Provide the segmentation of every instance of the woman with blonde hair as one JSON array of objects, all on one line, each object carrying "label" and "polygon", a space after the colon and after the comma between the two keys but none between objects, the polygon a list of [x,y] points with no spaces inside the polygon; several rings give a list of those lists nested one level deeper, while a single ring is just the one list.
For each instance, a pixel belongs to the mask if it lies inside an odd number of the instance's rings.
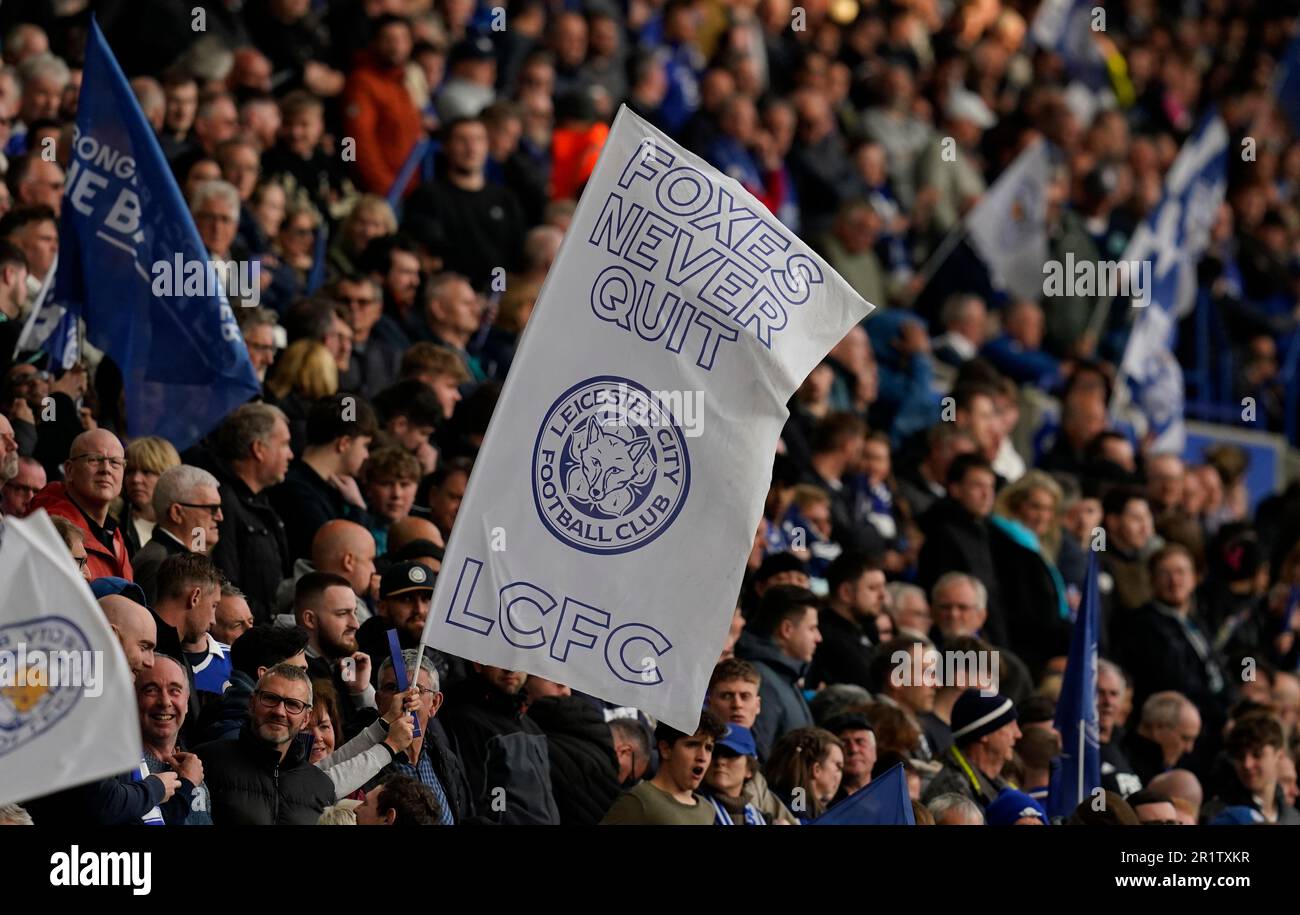
[{"label": "woman with blonde hair", "polygon": [[151,539],[156,519],[152,504],[154,489],[160,476],[165,471],[182,463],[180,457],[172,443],[160,437],[148,436],[132,440],[125,448],[126,465],[123,479],[122,505],[117,514],[118,523],[123,532],[129,557],[133,557],[140,548]]},{"label": "woman with blonde hair", "polygon": [[313,401],[336,394],[340,384],[336,359],[322,343],[308,339],[299,339],[288,346],[272,368],[265,386],[267,394],[274,399],[273,404],[283,410],[289,420],[291,435],[291,447],[296,455],[300,455],[305,441],[307,414]]},{"label": "woman with blonde hair", "polygon": [[1033,469],[1003,489],[996,499],[990,522],[991,528],[990,547],[1001,591],[1001,605],[1007,614],[1006,630],[1013,635],[1011,647],[1036,673],[1049,658],[1068,652],[1072,608],[1078,604],[1079,592],[1068,589],[1055,561],[1062,542],[1061,533],[1063,493],[1061,486],[1045,472]]},{"label": "woman with blonde hair", "polygon": [[770,787],[803,823],[815,819],[825,812],[840,786],[844,759],[842,742],[830,732],[818,727],[805,727],[790,731],[776,742],[766,767],[766,776]]},{"label": "woman with blonde hair", "polygon": [[339,275],[347,276],[357,272],[361,255],[371,240],[396,233],[398,225],[394,211],[384,198],[374,194],[365,194],[360,197],[340,223],[336,237],[327,256],[328,266]]}]

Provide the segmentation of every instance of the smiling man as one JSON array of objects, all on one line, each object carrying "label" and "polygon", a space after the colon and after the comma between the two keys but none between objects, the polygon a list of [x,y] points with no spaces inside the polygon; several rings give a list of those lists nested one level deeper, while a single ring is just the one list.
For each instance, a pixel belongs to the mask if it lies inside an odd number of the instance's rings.
[{"label": "smiling man", "polygon": [[133,573],[123,534],[109,512],[109,507],[121,494],[125,469],[125,454],[121,443],[115,435],[107,430],[97,429],[80,434],[74,439],[64,466],[64,482],[48,484],[33,500],[29,512],[44,509],[51,515],[65,517],[84,532],[91,578],[118,577],[133,580]]},{"label": "smiling man", "polygon": [[697,791],[711,763],[715,744],[727,731],[727,725],[710,712],[704,711],[696,731],[692,735],[681,732],[661,722],[654,733],[660,756],[660,765],[654,777],[637,785],[619,797],[602,820],[600,825],[712,825],[716,812],[712,804]]},{"label": "smiling man", "polygon": [[145,754],[144,761],[150,773],[174,772],[181,777],[175,794],[159,808],[167,825],[211,825],[210,799],[203,783],[203,766],[196,755],[180,750],[178,743],[181,729],[187,719],[190,689],[187,675],[180,661],[165,654],[158,654],[152,667],[143,671],[136,681],[137,704]]},{"label": "smiling man", "polygon": [[288,664],[277,664],[261,676],[249,700],[250,718],[235,740],[217,740],[200,746],[194,751],[202,762],[212,797],[212,817],[215,825],[314,825],[324,808],[335,801],[335,791],[329,776],[309,762],[302,743],[295,739],[307,722],[313,699],[311,683],[306,671]]}]

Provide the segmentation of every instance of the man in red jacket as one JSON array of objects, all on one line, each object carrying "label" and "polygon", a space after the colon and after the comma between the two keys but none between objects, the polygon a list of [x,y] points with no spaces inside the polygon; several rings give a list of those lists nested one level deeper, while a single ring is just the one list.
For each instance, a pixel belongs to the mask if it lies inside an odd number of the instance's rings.
[{"label": "man in red jacket", "polygon": [[[421,116],[405,84],[405,75],[413,44],[410,24],[404,17],[386,14],[375,21],[372,44],[359,54],[344,89],[344,120],[347,136],[355,140],[355,174],[359,185],[368,192],[386,196],[406,159],[423,134]],[[407,191],[419,182],[418,168]]]},{"label": "man in red jacket", "polygon": [[109,512],[109,506],[120,494],[123,484],[125,461],[123,446],[114,434],[106,430],[99,429],[82,433],[74,439],[64,469],[64,483],[50,483],[35,496],[30,511],[43,509],[51,515],[64,517],[84,532],[91,579],[108,576],[131,579],[133,575],[123,535]]}]

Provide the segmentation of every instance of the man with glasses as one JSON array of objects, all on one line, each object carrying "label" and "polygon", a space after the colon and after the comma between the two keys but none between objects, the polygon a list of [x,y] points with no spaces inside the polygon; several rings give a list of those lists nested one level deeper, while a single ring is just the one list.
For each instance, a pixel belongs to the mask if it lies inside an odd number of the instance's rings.
[{"label": "man with glasses", "polygon": [[[441,723],[435,719],[443,701],[439,675],[432,659],[420,649],[409,649],[402,652],[402,659],[408,678],[415,670],[414,683],[419,692],[419,707],[416,714],[421,732],[405,750],[377,775],[371,784],[377,784],[394,775],[409,776],[430,789],[439,802],[441,825],[456,825],[473,814],[469,785],[464,768],[458,756],[451,750]],[[384,659],[379,668],[378,702],[389,703],[397,692],[397,677],[391,655]]]},{"label": "man with glasses", "polygon": [[154,600],[156,579],[160,565],[169,556],[191,552],[210,555],[220,538],[219,524],[224,518],[217,479],[207,471],[187,464],[166,469],[158,478],[152,500],[156,521],[151,540],[139,550],[134,559],[135,581],[143,588],[150,601]]},{"label": "man with glasses", "polygon": [[[47,484],[47,477],[43,467],[33,457],[17,456],[17,472],[0,490],[0,515],[16,517],[25,517],[29,512],[31,503],[35,496]],[[3,429],[7,421],[0,417],[0,452],[5,449]],[[0,472],[0,479],[5,475]]]},{"label": "man with glasses", "polygon": [[84,531],[91,578],[116,577],[132,580],[134,575],[123,534],[109,512],[110,505],[121,495],[125,465],[124,449],[116,436],[107,430],[97,429],[82,433],[74,439],[64,469],[64,482],[49,484],[32,501],[30,511],[44,509],[49,515],[64,517]]},{"label": "man with glasses", "polygon": [[310,763],[304,744],[296,739],[306,724],[314,698],[308,673],[295,666],[280,663],[262,674],[248,702],[250,718],[234,740],[218,740],[198,746],[195,751],[200,760],[212,801],[212,818],[215,825],[314,825],[324,808],[336,801],[333,784],[327,774]]},{"label": "man with glasses", "polygon": [[348,275],[337,280],[329,290],[334,302],[346,308],[353,337],[349,364],[340,377],[340,390],[357,392],[368,399],[397,381],[403,354],[402,332],[392,318],[383,314],[383,296],[378,284],[364,275]]},{"label": "man with glasses", "polygon": [[238,313],[239,326],[252,364],[260,383],[264,382],[268,371],[274,361],[277,350],[275,331],[278,321],[276,313],[268,308],[243,308]]}]

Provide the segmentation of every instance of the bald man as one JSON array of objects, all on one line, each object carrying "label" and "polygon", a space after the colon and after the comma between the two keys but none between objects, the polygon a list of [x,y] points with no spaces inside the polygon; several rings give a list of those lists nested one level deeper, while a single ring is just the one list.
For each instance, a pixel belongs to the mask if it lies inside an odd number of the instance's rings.
[{"label": "bald man", "polygon": [[[139,824],[152,809],[169,801],[181,786],[181,776],[173,771],[162,771],[136,782],[139,773],[131,772],[92,782],[29,801],[24,804],[36,822],[61,825],[116,825]],[[152,615],[145,607],[121,595],[109,595],[99,600],[99,604],[124,650],[133,678],[138,684],[153,669],[156,630]]]},{"label": "bald man", "polygon": [[388,555],[396,552],[409,543],[416,540],[427,540],[440,547],[445,547],[445,543],[441,533],[436,525],[430,520],[415,516],[409,516],[391,525],[388,535]]},{"label": "bald man", "polygon": [[1300,678],[1288,672],[1277,672],[1274,676],[1272,692],[1272,702],[1276,709],[1278,718],[1283,724],[1284,732],[1289,740],[1295,733],[1297,719],[1300,714]]},{"label": "bald man", "polygon": [[[1199,780],[1191,771],[1184,769],[1174,769],[1157,775],[1145,788],[1176,800],[1183,799],[1194,811],[1199,812],[1204,800],[1203,789]],[[1191,825],[1195,825],[1195,815]]]},{"label": "bald man", "polygon": [[157,639],[157,627],[152,613],[145,607],[121,595],[110,595],[100,598],[98,602],[106,617],[126,656],[128,666],[133,678],[138,680],[142,673],[152,668]]},{"label": "bald man", "polygon": [[277,613],[285,617],[280,621],[286,624],[292,622],[294,591],[298,580],[304,575],[313,571],[328,572],[346,578],[356,597],[358,624],[363,623],[373,615],[368,602],[376,600],[378,591],[378,577],[375,566],[376,546],[374,538],[368,529],[357,523],[336,518],[321,525],[312,539],[310,561],[301,558],[295,562],[292,578],[281,583],[276,592]]},{"label": "bald man", "polygon": [[133,580],[133,574],[124,537],[116,522],[109,514],[109,506],[121,495],[125,464],[124,449],[117,437],[107,430],[98,429],[82,433],[73,440],[64,469],[64,481],[49,484],[32,500],[30,512],[44,508],[50,515],[64,517],[83,531],[91,579],[111,576]]}]

